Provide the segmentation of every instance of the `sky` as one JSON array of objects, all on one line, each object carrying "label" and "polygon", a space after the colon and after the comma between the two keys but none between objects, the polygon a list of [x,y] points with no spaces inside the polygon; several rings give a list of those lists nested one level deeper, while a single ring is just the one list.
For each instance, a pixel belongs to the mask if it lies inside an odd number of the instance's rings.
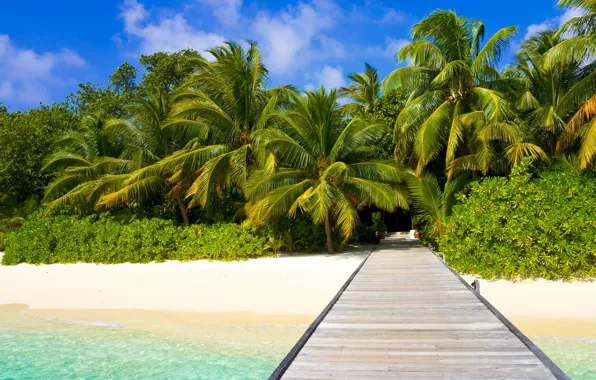
[{"label": "sky", "polygon": [[502,67],[513,58],[515,47],[531,34],[558,25],[577,14],[577,10],[556,8],[556,0],[502,0],[495,2],[460,0],[421,0],[407,1],[351,0],[254,1],[246,0],[104,0],[98,1],[54,0],[6,1],[0,16],[0,101],[12,111],[32,108],[64,99],[68,93],[76,91],[78,83],[107,84],[109,74],[125,61],[139,67],[138,56],[162,51],[171,52],[187,48],[202,51],[228,40],[257,42],[263,53],[272,86],[289,83],[307,89],[323,86],[331,88],[347,85],[347,73],[363,71],[365,61],[378,68],[382,78],[397,67],[395,52],[409,42],[411,26],[437,8],[456,10],[457,14],[484,21],[487,38],[502,27],[517,25],[520,30],[500,63]]}]

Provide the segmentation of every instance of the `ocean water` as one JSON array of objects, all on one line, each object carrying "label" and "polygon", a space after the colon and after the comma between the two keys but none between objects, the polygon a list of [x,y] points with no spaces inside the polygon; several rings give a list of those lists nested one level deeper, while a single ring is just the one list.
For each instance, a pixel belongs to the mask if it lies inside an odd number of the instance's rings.
[{"label": "ocean water", "polygon": [[531,337],[531,340],[556,363],[574,380],[596,380],[596,338],[568,337],[539,337]]},{"label": "ocean water", "polygon": [[[103,322],[82,322],[60,319],[44,319],[24,313],[15,318],[15,314],[0,313],[0,379],[236,379],[266,379],[305,329],[306,325],[258,325],[194,327],[172,336],[130,329],[113,323]],[[533,337],[533,341],[570,375],[572,379],[581,380],[596,379],[596,339],[573,338]]]},{"label": "ocean water", "polygon": [[8,320],[0,315],[0,379],[266,379],[302,333],[306,327],[301,325],[258,325],[199,327],[189,329],[188,336],[178,334],[171,336],[129,329],[115,324],[98,321],[90,323],[65,320],[45,320],[32,316],[22,316]]}]

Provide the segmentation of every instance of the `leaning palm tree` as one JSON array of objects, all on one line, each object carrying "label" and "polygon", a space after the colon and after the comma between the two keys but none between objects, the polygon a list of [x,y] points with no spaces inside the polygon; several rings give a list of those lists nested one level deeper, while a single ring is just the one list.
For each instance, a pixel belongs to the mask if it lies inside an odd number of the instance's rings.
[{"label": "leaning palm tree", "polygon": [[509,27],[499,30],[482,46],[485,28],[483,22],[470,20],[451,11],[437,10],[413,27],[413,41],[398,52],[398,61],[411,61],[413,65],[400,68],[392,72],[383,82],[385,92],[396,87],[411,91],[410,99],[396,121],[396,159],[404,161],[408,159],[418,174],[441,153],[445,153],[445,163],[450,176],[456,168],[489,171],[499,140],[509,147],[509,157],[512,162],[517,153],[543,156],[539,147],[520,140],[520,129],[514,112],[510,109],[502,94],[491,87],[500,78],[495,66],[508,43],[517,31],[517,27]]},{"label": "leaning palm tree", "polygon": [[375,103],[381,95],[381,84],[378,77],[378,70],[367,63],[365,63],[365,73],[349,73],[348,78],[353,82],[347,87],[342,87],[340,90],[340,95],[352,101],[341,108],[342,112],[353,115],[364,110],[372,112],[374,109]]},{"label": "leaning palm tree", "polygon": [[447,182],[442,189],[437,180],[431,173],[425,173],[419,177],[411,176],[408,181],[408,186],[414,206],[414,214],[418,222],[422,224],[422,228],[426,229],[428,238],[433,240],[443,233],[445,229],[447,217],[451,215],[452,208],[456,200],[455,195],[464,188],[469,181],[468,177],[464,175],[453,179]]},{"label": "leaning palm tree", "polygon": [[129,108],[132,117],[125,129],[120,129],[117,138],[124,143],[125,148],[122,155],[134,164],[127,176],[122,178],[121,185],[113,191],[102,195],[96,205],[97,209],[109,209],[123,205],[137,203],[165,194],[169,198],[176,202],[184,223],[189,225],[189,219],[186,205],[184,201],[184,195],[189,186],[188,181],[177,176],[174,181],[160,169],[164,158],[171,157],[172,152],[184,146],[186,141],[190,140],[191,147],[196,139],[204,135],[204,129],[190,127],[180,128],[174,123],[169,123],[168,118],[171,104],[168,92],[164,88],[154,90],[152,96],[136,98]]},{"label": "leaning palm tree", "polygon": [[264,162],[266,155],[257,151],[253,144],[252,135],[255,131],[269,127],[272,123],[272,115],[286,103],[288,94],[295,90],[290,86],[267,89],[268,72],[261,62],[261,55],[255,43],[251,43],[247,50],[232,41],[224,45],[210,50],[215,59],[213,62],[207,63],[187,80],[175,95],[172,107],[171,120],[164,126],[169,129],[202,131],[203,133],[185,147],[160,163],[162,170],[173,175],[173,179],[182,178],[186,181],[191,180],[186,196],[190,201],[189,206],[205,206],[211,197],[221,194],[224,189],[234,186],[241,190],[251,169]]},{"label": "leaning palm tree", "polygon": [[58,177],[48,185],[45,191],[44,202],[48,202],[48,210],[60,207],[70,206],[82,214],[92,210],[95,203],[103,193],[115,189],[124,176],[130,169],[131,161],[119,158],[123,150],[120,143],[110,137],[121,133],[117,132],[125,126],[123,121],[106,117],[103,113],[99,112],[83,117],[81,129],[67,134],[61,137],[56,141],[57,151],[46,158],[42,172],[59,172]]},{"label": "leaning palm tree", "polygon": [[306,92],[304,96],[294,94],[292,107],[286,112],[276,114],[275,118],[279,120],[278,128],[263,129],[255,132],[255,140],[258,147],[275,154],[275,159],[251,175],[246,186],[248,218],[251,223],[260,224],[280,215],[294,216],[299,209],[309,214],[315,223],[325,223],[328,252],[334,252],[332,232],[334,226],[338,227],[344,239],[348,239],[359,222],[357,208],[359,204],[369,205],[373,204],[384,210],[393,211],[397,207],[408,208],[405,192],[400,191],[398,186],[391,186],[402,179],[402,173],[393,163],[379,162],[362,162],[360,153],[373,141],[389,129],[383,124],[369,124],[357,117],[346,123],[337,105],[337,92],[333,90],[327,94],[323,88],[315,92]]},{"label": "leaning palm tree", "polygon": [[[586,128],[589,129],[591,123],[585,123],[591,116],[589,110],[596,106],[596,73],[593,68],[580,62],[562,62],[556,66],[550,66],[545,63],[549,51],[564,41],[561,34],[553,30],[538,33],[522,43],[518,56],[517,68],[521,73],[519,81],[523,82],[523,88],[516,103],[517,107],[522,113],[527,122],[536,141],[551,155],[562,153],[576,140],[584,136]],[[596,151],[590,149],[594,139],[590,139],[587,132],[587,139],[583,139],[579,148],[579,160],[584,169],[591,160]]]}]

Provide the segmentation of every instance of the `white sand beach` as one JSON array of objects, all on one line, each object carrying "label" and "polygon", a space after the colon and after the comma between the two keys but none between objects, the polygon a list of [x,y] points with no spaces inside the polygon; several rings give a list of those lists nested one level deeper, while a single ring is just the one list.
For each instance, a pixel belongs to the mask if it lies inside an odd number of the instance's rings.
[{"label": "white sand beach", "polygon": [[233,262],[211,262],[207,261],[104,265],[90,264],[69,264],[0,266],[0,304],[26,304],[32,309],[144,310],[213,313],[250,313],[268,315],[307,315],[309,319],[319,314],[366,256],[371,248],[360,248],[338,255],[316,254],[272,257]]},{"label": "white sand beach", "polygon": [[[0,305],[21,304],[17,309],[29,308],[30,313],[66,319],[114,321],[136,326],[158,325],[159,319],[179,323],[221,324],[256,323],[296,323],[309,324],[324,308],[369,252],[370,248],[363,248],[337,255],[317,254],[264,258],[238,262],[211,262],[207,261],[104,265],[88,264],[72,264],[0,266]],[[481,294],[523,331],[529,335],[574,336],[596,337],[596,282],[530,281],[515,282],[481,280]],[[467,281],[473,282],[474,276],[464,276]],[[135,310],[134,314],[122,312]]]},{"label": "white sand beach", "polygon": [[[582,281],[550,281],[541,279],[520,281],[515,282],[504,280],[489,281],[480,279],[480,291],[482,295],[521,330],[528,335],[571,336],[596,337],[596,282]],[[473,276],[461,276],[469,283],[478,278]]]}]

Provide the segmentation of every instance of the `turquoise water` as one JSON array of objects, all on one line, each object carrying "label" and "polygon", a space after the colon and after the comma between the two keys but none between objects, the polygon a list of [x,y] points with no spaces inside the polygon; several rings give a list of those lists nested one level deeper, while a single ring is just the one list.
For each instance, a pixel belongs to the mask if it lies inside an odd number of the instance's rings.
[{"label": "turquoise water", "polygon": [[[0,378],[29,379],[129,379],[133,378],[144,379],[266,379],[306,327],[302,325],[256,325],[189,328],[183,335],[168,336],[130,329],[105,323],[76,323],[72,321],[58,321],[45,320],[29,315],[22,315],[18,318],[7,318],[0,314]],[[572,379],[581,380],[596,379],[596,339],[570,338],[532,337],[533,341],[570,375]]]},{"label": "turquoise water", "polygon": [[596,379],[596,339],[592,338],[556,337],[531,337],[534,343],[538,346],[574,380],[592,380]]},{"label": "turquoise water", "polygon": [[18,322],[0,321],[0,379],[12,378],[17,379],[133,379],[263,379],[267,378],[304,330],[305,326],[297,325],[279,325],[275,326],[259,325],[193,328],[188,337],[182,336],[171,337],[119,327],[35,321],[29,316],[24,326],[22,317]]}]

